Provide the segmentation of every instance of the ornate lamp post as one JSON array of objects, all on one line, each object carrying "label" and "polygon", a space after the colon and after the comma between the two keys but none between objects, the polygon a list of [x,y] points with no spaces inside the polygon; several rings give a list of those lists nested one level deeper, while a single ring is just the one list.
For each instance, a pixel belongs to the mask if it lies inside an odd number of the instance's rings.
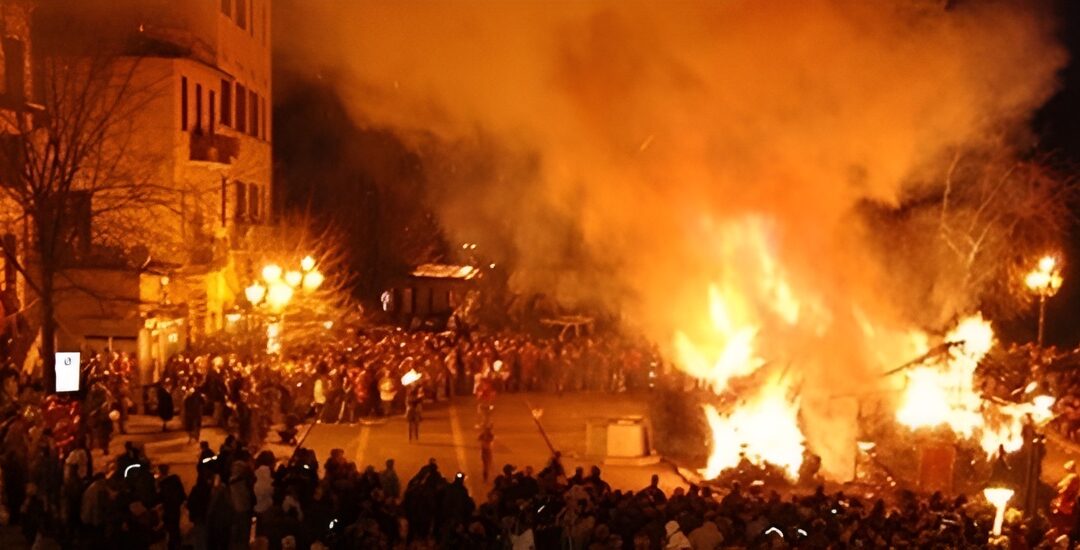
[{"label": "ornate lamp post", "polygon": [[268,353],[275,353],[280,350],[281,318],[284,311],[295,295],[296,291],[313,292],[319,288],[324,281],[324,275],[316,268],[316,260],[309,254],[300,261],[300,270],[285,270],[280,265],[273,263],[265,265],[260,272],[262,281],[256,280],[244,290],[245,296],[255,312],[264,305],[270,314],[267,325]]},{"label": "ornate lamp post", "polygon": [[1058,291],[1063,281],[1057,261],[1053,256],[1047,255],[1040,259],[1036,268],[1025,275],[1025,284],[1031,292],[1035,293],[1039,299],[1039,310],[1037,340],[1037,345],[1041,350],[1044,341],[1045,311],[1047,299],[1054,296]]}]

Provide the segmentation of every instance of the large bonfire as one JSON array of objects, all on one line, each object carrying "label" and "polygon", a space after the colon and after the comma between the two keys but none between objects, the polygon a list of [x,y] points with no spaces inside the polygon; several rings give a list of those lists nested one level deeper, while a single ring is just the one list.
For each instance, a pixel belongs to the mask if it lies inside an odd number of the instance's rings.
[{"label": "large bonfire", "polygon": [[[799,350],[809,350],[807,360],[818,360],[829,352],[821,341],[814,345],[791,346],[794,340],[813,341],[834,318],[812,299],[800,301],[768,243],[765,224],[753,219],[733,232],[726,254],[739,269],[725,273],[707,289],[708,327],[691,337],[687,332],[675,332],[673,346],[678,366],[724,399],[702,406],[712,436],[707,464],[700,474],[711,480],[747,461],[755,466],[777,468],[792,482],[798,477],[807,450],[821,452],[807,441],[800,389]],[[865,316],[856,315],[870,349],[892,351],[896,356],[879,356],[882,386],[889,389],[896,425],[917,434],[920,430],[946,427],[959,438],[977,443],[990,458],[1000,449],[1013,453],[1022,446],[1022,427],[1029,420],[1039,424],[1050,419],[1051,397],[1028,392],[1025,403],[1002,402],[979,394],[975,369],[996,343],[992,325],[978,313],[959,320],[931,349],[932,336],[918,330],[884,329],[872,326]],[[838,444],[855,448],[855,440]],[[885,369],[907,363],[904,369]],[[881,388],[867,388],[868,395]],[[855,416],[845,419],[854,425]]]}]

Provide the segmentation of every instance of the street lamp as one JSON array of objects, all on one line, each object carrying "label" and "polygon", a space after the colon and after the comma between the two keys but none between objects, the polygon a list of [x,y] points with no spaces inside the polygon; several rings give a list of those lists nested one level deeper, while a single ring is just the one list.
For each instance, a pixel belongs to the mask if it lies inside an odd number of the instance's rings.
[{"label": "street lamp", "polygon": [[291,270],[286,272],[284,276],[285,282],[291,287],[295,288],[299,286],[303,280],[304,276],[300,271]]},{"label": "street lamp", "polygon": [[249,302],[254,306],[258,306],[264,298],[268,289],[257,281],[245,288],[245,296]]},{"label": "street lamp", "polygon": [[277,281],[270,285],[267,295],[267,303],[274,311],[281,311],[286,306],[293,296],[293,290],[291,286],[281,281]]},{"label": "street lamp", "polygon": [[305,272],[309,272],[313,270],[316,264],[316,260],[310,255],[303,257],[300,263],[301,265],[301,269]]},{"label": "street lamp", "polygon": [[1039,298],[1039,311],[1037,341],[1038,348],[1042,348],[1044,339],[1045,309],[1047,299],[1054,296],[1058,291],[1063,281],[1057,261],[1053,256],[1047,255],[1040,259],[1036,268],[1025,275],[1025,284],[1031,292],[1035,293]]},{"label": "street lamp", "polygon": [[302,284],[304,290],[310,292],[318,289],[324,281],[324,277],[320,271],[316,270],[311,270],[304,274]]},{"label": "street lamp", "polygon": [[282,275],[282,269],[279,265],[271,263],[263,267],[261,274],[264,280],[268,283],[272,283],[280,279]]}]

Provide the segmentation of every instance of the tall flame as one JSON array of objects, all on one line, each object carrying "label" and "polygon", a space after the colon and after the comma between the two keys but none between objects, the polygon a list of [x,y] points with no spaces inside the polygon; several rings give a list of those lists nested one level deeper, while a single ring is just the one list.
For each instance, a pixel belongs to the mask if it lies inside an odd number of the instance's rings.
[{"label": "tall flame", "polygon": [[[727,226],[723,260],[726,266],[740,266],[739,270],[726,272],[719,282],[708,286],[708,325],[696,341],[683,331],[675,332],[673,344],[679,365],[685,372],[705,382],[718,394],[726,390],[732,380],[750,376],[767,364],[757,348],[759,334],[770,320],[776,325],[793,326],[799,321],[803,307],[768,245],[766,226],[760,219],[749,219]],[[799,400],[792,392],[793,377],[772,375],[740,397],[738,404],[725,414],[712,405],[705,405],[704,409],[711,432],[712,447],[704,475],[712,479],[725,469],[737,466],[743,458],[759,466],[767,463],[780,468],[792,479],[796,477],[803,460],[804,438],[799,426]]]},{"label": "tall flame", "polygon": [[795,479],[802,463],[804,450],[803,436],[798,426],[798,398],[792,399],[789,382],[781,377],[774,377],[753,396],[727,416],[721,415],[713,405],[705,405],[704,409],[712,435],[712,448],[706,467],[702,472],[706,479],[714,479],[724,470],[737,466],[743,457],[753,464],[761,466],[767,463],[782,468],[789,479]]}]

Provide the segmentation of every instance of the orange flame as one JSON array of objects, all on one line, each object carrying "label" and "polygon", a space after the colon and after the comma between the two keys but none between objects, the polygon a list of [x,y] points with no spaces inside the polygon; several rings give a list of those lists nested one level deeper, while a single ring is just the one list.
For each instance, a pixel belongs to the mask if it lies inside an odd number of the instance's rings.
[{"label": "orange flame", "polygon": [[1022,431],[1025,420],[1029,415],[1035,423],[1044,423],[1051,418],[1050,408],[1055,401],[1052,397],[1040,395],[1025,403],[1001,404],[985,400],[974,386],[976,368],[995,343],[992,327],[979,313],[961,321],[946,337],[946,342],[956,344],[947,361],[937,365],[924,365],[907,371],[907,387],[896,415],[897,421],[913,429],[947,426],[956,434],[964,438],[977,438],[982,449],[991,457],[1002,445],[1008,453],[1019,450],[1022,445]]},{"label": "orange flame", "polygon": [[753,464],[760,466],[766,463],[783,468],[788,478],[795,480],[802,462],[804,450],[803,436],[798,426],[798,399],[791,399],[789,382],[777,376],[764,385],[757,394],[738,407],[728,416],[721,415],[713,405],[705,405],[704,409],[712,435],[712,448],[706,467],[702,472],[706,479],[714,479],[724,470],[737,466],[743,457]]}]

